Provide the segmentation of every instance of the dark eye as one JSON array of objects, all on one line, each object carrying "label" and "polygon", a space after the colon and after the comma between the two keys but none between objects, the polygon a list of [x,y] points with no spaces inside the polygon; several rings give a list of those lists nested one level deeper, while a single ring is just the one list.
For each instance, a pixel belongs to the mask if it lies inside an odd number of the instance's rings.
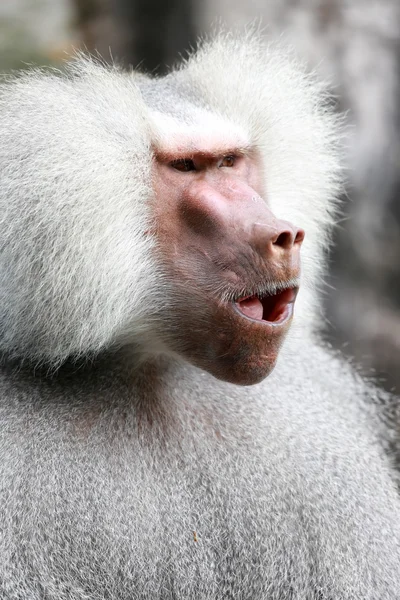
[{"label": "dark eye", "polygon": [[222,167],[233,167],[235,163],[236,159],[237,158],[233,155],[228,155],[224,157],[223,158],[219,166]]},{"label": "dark eye", "polygon": [[195,171],[196,169],[194,162],[190,159],[179,159],[172,161],[170,164],[173,168],[179,171],[184,172]]}]

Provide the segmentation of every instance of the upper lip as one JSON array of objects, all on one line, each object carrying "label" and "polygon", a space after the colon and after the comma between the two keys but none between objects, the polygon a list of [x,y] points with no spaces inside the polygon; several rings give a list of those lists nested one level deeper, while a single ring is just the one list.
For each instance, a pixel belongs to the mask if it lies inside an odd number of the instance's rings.
[{"label": "upper lip", "polygon": [[250,286],[246,289],[245,288],[233,293],[230,299],[234,302],[238,302],[254,296],[261,300],[266,297],[270,297],[289,289],[296,290],[296,295],[299,288],[299,278],[297,277],[286,281],[274,280],[267,281],[254,287]]}]

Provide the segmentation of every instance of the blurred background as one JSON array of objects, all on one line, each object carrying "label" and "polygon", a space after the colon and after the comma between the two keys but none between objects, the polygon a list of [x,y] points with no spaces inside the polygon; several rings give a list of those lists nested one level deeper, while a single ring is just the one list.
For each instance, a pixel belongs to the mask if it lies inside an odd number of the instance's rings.
[{"label": "blurred background", "polygon": [[316,69],[329,81],[337,103],[337,110],[345,113],[351,129],[344,156],[348,171],[348,182],[342,217],[336,231],[324,299],[328,323],[324,334],[327,340],[353,358],[365,374],[377,377],[386,388],[400,392],[400,25],[400,0],[79,0],[0,0],[0,73],[35,65],[59,65],[77,47],[99,52],[105,59],[142,68],[155,73],[162,73],[193,45],[198,35],[209,32],[216,23],[223,22],[234,30],[255,19],[261,20],[267,37],[285,37],[312,69]]}]

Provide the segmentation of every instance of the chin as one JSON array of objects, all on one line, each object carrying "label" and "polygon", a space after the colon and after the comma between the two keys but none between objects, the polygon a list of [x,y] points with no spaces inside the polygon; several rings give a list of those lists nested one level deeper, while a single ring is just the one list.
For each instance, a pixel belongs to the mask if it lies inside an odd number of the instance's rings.
[{"label": "chin", "polygon": [[241,386],[250,386],[259,383],[271,374],[275,366],[277,358],[277,354],[273,362],[269,356],[267,360],[260,360],[248,363],[235,365],[232,367],[225,367],[225,365],[216,369],[209,369],[209,372],[216,378],[229,383]]},{"label": "chin", "polygon": [[226,344],[220,343],[217,352],[213,351],[213,358],[203,355],[194,360],[195,364],[218,379],[237,385],[247,386],[257,384],[270,375],[276,364],[281,347],[289,330],[291,322],[291,317],[279,324],[269,324],[263,323],[256,324],[251,319],[240,320],[240,326],[231,328],[229,337],[225,337]]},{"label": "chin", "polygon": [[[291,288],[261,299],[251,295],[235,301],[218,304],[212,312],[203,314],[203,319],[199,321],[189,320],[185,322],[185,316],[190,315],[190,310],[182,314],[181,324],[185,324],[186,336],[176,340],[174,345],[177,352],[189,362],[220,380],[242,386],[254,385],[268,377],[275,367],[281,347],[291,325],[297,289]],[[186,349],[182,353],[182,346]]]}]

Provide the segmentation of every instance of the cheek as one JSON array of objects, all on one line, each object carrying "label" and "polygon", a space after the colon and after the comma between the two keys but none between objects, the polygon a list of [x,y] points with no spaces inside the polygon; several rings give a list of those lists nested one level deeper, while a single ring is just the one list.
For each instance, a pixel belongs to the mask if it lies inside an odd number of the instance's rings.
[{"label": "cheek", "polygon": [[182,243],[182,232],[176,212],[176,204],[173,191],[167,189],[163,190],[163,186],[158,185],[156,189],[151,208],[153,218],[151,232],[154,236],[156,240],[157,254],[157,260],[165,264],[169,263],[173,264],[177,256],[181,253],[179,247]]}]

